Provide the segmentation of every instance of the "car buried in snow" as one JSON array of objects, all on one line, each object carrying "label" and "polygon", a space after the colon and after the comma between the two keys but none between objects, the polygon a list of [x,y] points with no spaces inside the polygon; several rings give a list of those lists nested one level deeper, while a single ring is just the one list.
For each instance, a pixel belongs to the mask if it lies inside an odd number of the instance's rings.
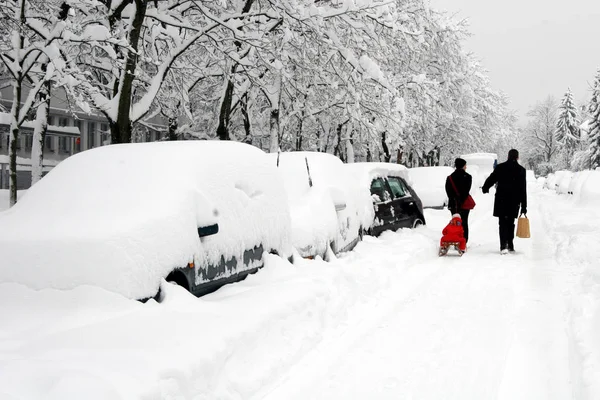
[{"label": "car buried in snow", "polygon": [[346,166],[356,181],[360,183],[362,191],[370,195],[372,200],[370,206],[373,211],[373,217],[370,224],[363,226],[365,234],[376,236],[387,230],[397,230],[401,228],[413,228],[425,224],[422,201],[409,183],[410,182],[407,168],[399,164],[370,162],[346,164]]},{"label": "car buried in snow", "polygon": [[0,282],[17,282],[33,288],[71,289],[81,285],[93,285],[139,300],[156,297],[163,279],[177,283],[196,295],[207,294],[225,284],[239,280],[263,266],[265,253],[275,253],[282,257],[291,257],[289,208],[278,171],[264,152],[252,146],[233,142],[205,141],[187,141],[112,145],[82,152],[65,160],[31,188],[15,206],[0,214]]},{"label": "car buried in snow", "polygon": [[327,260],[331,258],[331,253],[338,254],[351,250],[360,240],[364,224],[372,220],[372,208],[369,194],[362,192],[340,159],[331,154],[316,152],[284,152],[270,155],[273,165],[277,165],[283,179],[291,213],[292,227],[292,244],[303,258],[314,258],[319,256]]}]

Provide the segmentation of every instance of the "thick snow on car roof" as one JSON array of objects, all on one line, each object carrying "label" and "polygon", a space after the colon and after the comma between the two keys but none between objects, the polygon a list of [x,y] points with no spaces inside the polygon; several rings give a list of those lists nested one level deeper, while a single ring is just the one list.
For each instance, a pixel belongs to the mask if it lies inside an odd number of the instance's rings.
[{"label": "thick snow on car roof", "polygon": [[[89,150],[71,157],[61,163],[44,178],[32,187],[14,207],[0,214],[0,282],[19,282],[34,288],[51,287],[65,290],[83,284],[97,285],[132,298],[141,298],[155,295],[161,278],[175,268],[185,266],[192,261],[199,265],[218,263],[221,258],[241,257],[244,250],[262,244],[266,251],[290,252],[289,233],[289,213],[286,196],[276,169],[261,150],[241,143],[210,141],[187,141],[115,145]],[[219,223],[219,233],[200,240],[196,228]]]},{"label": "thick snow on car roof", "polygon": [[355,178],[361,181],[361,187],[365,187],[370,190],[372,180],[380,177],[391,176],[397,176],[403,178],[410,184],[412,183],[407,168],[400,164],[377,162],[361,162],[357,163],[347,164],[347,167]]}]

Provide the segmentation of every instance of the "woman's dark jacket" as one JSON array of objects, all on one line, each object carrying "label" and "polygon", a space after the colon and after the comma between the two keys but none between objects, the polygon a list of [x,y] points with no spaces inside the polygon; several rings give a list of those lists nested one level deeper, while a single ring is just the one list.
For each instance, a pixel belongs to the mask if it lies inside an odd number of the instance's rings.
[{"label": "woman's dark jacket", "polygon": [[[449,200],[448,204],[448,208],[453,214],[458,212],[460,209],[460,205],[462,205],[468,196],[472,185],[472,176],[462,169],[456,169],[446,180],[445,189]],[[450,181],[451,177],[458,191],[458,196]]]}]

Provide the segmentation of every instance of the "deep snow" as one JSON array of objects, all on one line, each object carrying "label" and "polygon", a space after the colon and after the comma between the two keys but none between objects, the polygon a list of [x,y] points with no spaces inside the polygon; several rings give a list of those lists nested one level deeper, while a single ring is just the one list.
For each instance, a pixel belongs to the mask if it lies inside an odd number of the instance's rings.
[{"label": "deep snow", "polygon": [[437,258],[437,242],[450,214],[443,210],[425,210],[429,226],[366,238],[355,250],[332,262],[304,261],[296,267],[271,255],[264,270],[240,283],[230,285],[198,300],[176,286],[165,286],[166,297],[161,305],[151,300],[144,305],[98,288],[84,287],[64,291],[50,290],[35,291],[16,284],[0,284],[0,398],[39,399],[317,399],[322,398],[439,399],[599,399],[600,390],[600,212],[576,206],[572,198],[531,184],[529,188],[529,215],[532,225],[532,239],[516,239],[517,255],[498,255],[496,218],[491,217],[492,196],[476,194],[477,206],[471,217],[471,242],[466,256]]}]

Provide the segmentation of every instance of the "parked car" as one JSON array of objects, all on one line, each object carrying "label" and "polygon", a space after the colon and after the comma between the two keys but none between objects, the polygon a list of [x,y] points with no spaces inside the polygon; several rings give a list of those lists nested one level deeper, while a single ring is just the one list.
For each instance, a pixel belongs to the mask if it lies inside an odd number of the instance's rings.
[{"label": "parked car", "polygon": [[372,215],[365,211],[370,203],[369,194],[361,194],[358,186],[340,159],[330,154],[314,152],[286,152],[270,155],[273,165],[277,165],[283,179],[291,213],[292,229],[292,243],[302,257],[309,258],[321,256],[327,260],[329,248],[335,254],[351,250],[358,242],[364,221],[372,220]]},{"label": "parked car", "polygon": [[156,296],[163,278],[178,283],[197,296],[208,293],[227,283],[242,279],[262,266],[264,253],[275,253],[283,257],[291,257],[290,219],[286,196],[279,173],[265,153],[254,147],[240,143],[212,141],[185,141],[113,145],[86,151],[66,159],[30,189],[14,207],[0,214],[0,282],[17,282],[36,289],[50,288],[69,289],[82,285],[95,285],[133,299],[144,299]]},{"label": "parked car", "polygon": [[371,195],[372,201],[371,206],[374,212],[374,217],[369,224],[364,226],[366,233],[376,236],[387,230],[396,230],[400,228],[413,228],[426,223],[423,211],[423,205],[419,197],[409,183],[407,168],[398,164],[384,163],[355,163],[345,166],[361,185],[361,190]]},{"label": "parked car", "polygon": [[443,209],[448,203],[448,198],[445,189],[446,178],[454,171],[454,168],[443,166],[433,166],[429,167],[408,168],[408,173],[412,186],[419,196],[425,208]]}]

